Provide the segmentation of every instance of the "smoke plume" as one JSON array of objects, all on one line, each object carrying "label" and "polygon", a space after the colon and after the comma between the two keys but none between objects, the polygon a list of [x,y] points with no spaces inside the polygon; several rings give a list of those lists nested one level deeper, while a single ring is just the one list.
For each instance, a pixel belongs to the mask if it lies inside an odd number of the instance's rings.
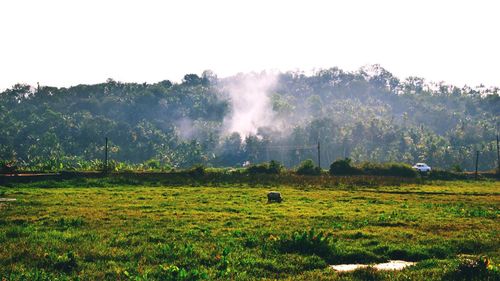
[{"label": "smoke plume", "polygon": [[224,85],[224,89],[229,95],[229,99],[232,111],[224,120],[224,127],[228,134],[236,132],[243,138],[249,135],[256,135],[260,127],[275,127],[277,123],[275,117],[270,98],[271,92],[277,83],[278,75],[263,72],[261,73],[240,74],[225,81]]}]

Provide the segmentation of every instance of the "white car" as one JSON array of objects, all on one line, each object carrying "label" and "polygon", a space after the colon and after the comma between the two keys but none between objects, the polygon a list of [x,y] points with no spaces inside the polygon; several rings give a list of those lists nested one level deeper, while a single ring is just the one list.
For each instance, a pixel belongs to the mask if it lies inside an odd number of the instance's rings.
[{"label": "white car", "polygon": [[424,163],[418,163],[413,166],[414,170],[415,169],[419,172],[429,172],[431,171],[431,167]]}]

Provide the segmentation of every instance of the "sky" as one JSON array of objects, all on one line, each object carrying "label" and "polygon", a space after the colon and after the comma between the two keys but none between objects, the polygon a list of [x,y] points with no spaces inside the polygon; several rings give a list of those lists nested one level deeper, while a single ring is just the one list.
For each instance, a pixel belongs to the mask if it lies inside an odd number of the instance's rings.
[{"label": "sky", "polygon": [[301,70],[307,73],[317,70],[336,66],[348,71],[354,71],[365,65],[379,64],[399,78],[418,76],[434,82],[444,81],[459,86],[470,85],[500,86],[500,15],[500,1],[494,0],[455,1],[439,0],[368,0],[330,1],[308,0],[304,1],[254,0],[250,1],[228,0],[199,1],[189,0],[156,1],[152,0],[0,0],[0,89],[5,89],[17,83],[37,84],[62,87],[103,82],[109,78],[125,82],[155,82],[165,80],[180,81],[186,73],[200,74],[205,70],[211,70],[221,77],[233,75],[239,72],[270,70],[274,71]]}]

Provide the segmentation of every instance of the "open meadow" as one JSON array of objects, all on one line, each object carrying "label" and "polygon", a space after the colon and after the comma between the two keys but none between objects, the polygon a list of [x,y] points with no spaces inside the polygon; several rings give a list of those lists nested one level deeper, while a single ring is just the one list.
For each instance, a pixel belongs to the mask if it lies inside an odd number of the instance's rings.
[{"label": "open meadow", "polygon": [[[253,280],[257,279],[314,280],[456,280],[473,276],[479,280],[499,280],[498,264],[500,260],[500,185],[498,181],[454,181],[394,186],[343,186],[328,188],[311,185],[298,186],[286,185],[241,184],[213,186],[164,186],[160,184],[137,185],[105,183],[95,179],[74,187],[70,183],[18,184],[0,188],[0,198],[13,198],[17,200],[0,202],[0,280]],[[379,272],[369,269],[346,273],[335,272],[328,265],[347,263],[374,263],[389,260],[417,261],[416,265],[405,270]],[[283,203],[267,203],[266,193],[272,190],[282,192]],[[487,255],[490,265],[466,265],[464,254],[474,260]]]}]

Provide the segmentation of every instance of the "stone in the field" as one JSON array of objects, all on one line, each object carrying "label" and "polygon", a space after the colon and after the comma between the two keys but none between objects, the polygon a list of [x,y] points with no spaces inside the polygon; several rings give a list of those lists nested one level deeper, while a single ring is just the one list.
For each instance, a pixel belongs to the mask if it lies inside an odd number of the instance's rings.
[{"label": "stone in the field", "polygon": [[280,192],[276,192],[272,191],[267,194],[268,202],[269,203],[278,202],[276,203],[281,203],[283,199]]}]

